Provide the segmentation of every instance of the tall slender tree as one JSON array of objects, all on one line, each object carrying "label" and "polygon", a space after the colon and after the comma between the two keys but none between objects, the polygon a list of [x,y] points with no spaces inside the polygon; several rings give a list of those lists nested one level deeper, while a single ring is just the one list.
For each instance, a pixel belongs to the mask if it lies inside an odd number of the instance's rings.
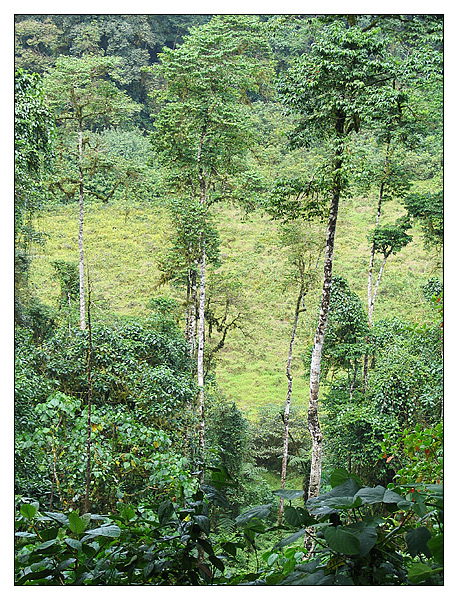
[{"label": "tall slender tree", "polygon": [[[248,92],[259,91],[270,70],[263,66],[268,48],[261,34],[259,19],[253,16],[215,16],[209,23],[191,30],[190,34],[179,47],[173,50],[167,49],[159,56],[160,63],[155,70],[157,77],[164,82],[163,90],[158,94],[159,112],[155,121],[155,129],[152,141],[159,158],[167,168],[169,188],[183,197],[198,201],[205,212],[215,202],[223,198],[236,198],[244,195],[242,182],[246,182],[248,168],[244,160],[252,136],[248,114]],[[197,338],[197,374],[199,391],[198,408],[200,425],[199,432],[199,444],[202,457],[205,449],[205,403],[204,378],[206,264],[207,260],[207,241],[203,229],[200,236],[197,271],[198,285]]]},{"label": "tall slender tree", "polygon": [[45,91],[49,102],[54,111],[56,121],[62,133],[69,133],[74,136],[76,143],[75,163],[77,172],[76,177],[71,177],[65,182],[77,190],[79,211],[78,226],[80,321],[81,330],[86,328],[84,269],[84,200],[87,181],[90,171],[96,167],[93,163],[90,170],[85,162],[85,153],[89,145],[88,131],[100,130],[109,125],[115,125],[123,118],[139,110],[139,106],[129,99],[126,93],[118,89],[113,77],[119,60],[111,57],[87,56],[80,58],[68,56],[60,56],[44,80]]},{"label": "tall slender tree", "polygon": [[309,493],[309,497],[319,495],[321,475],[322,435],[319,420],[319,389],[321,358],[329,311],[334,246],[339,204],[348,187],[348,144],[351,137],[359,132],[362,124],[381,115],[399,99],[397,90],[392,87],[394,64],[387,50],[385,42],[376,26],[364,32],[358,27],[339,20],[331,23],[320,30],[309,52],[300,57],[280,80],[279,93],[285,105],[300,118],[294,133],[293,144],[298,145],[308,145],[318,138],[325,143],[326,153],[323,158],[320,178],[314,184],[324,199],[330,202],[327,228],[322,297],[319,317],[315,335],[311,361],[308,423],[312,441],[312,454]]},{"label": "tall slender tree", "polygon": [[[316,234],[310,225],[304,230],[301,223],[295,222],[284,226],[281,237],[283,246],[287,248],[290,268],[286,278],[295,283],[297,294],[286,367],[287,389],[285,408],[283,416],[284,431],[280,489],[285,489],[288,460],[290,417],[290,412],[292,400],[293,380],[292,368],[293,352],[300,314],[306,311],[305,302],[305,297],[312,287],[317,278],[316,270],[322,250],[319,246]],[[284,511],[284,498],[280,497],[278,524],[281,525]]]}]

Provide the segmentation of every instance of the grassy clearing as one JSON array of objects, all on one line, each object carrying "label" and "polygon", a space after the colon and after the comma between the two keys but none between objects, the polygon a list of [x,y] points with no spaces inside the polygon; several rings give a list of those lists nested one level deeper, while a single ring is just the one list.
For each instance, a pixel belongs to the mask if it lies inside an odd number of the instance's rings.
[{"label": "grassy clearing", "polygon": [[[283,405],[286,395],[286,360],[291,332],[296,290],[290,287],[285,289],[283,275],[286,258],[279,246],[277,224],[265,216],[254,214],[247,218],[233,206],[221,204],[214,209],[221,239],[222,273],[235,273],[242,282],[250,317],[244,325],[244,331],[232,330],[219,357],[217,369],[218,383],[225,394],[236,399],[238,405],[251,420],[255,416],[259,407],[268,404]],[[114,313],[121,316],[140,316],[145,313],[148,302],[153,296],[164,294],[180,299],[178,291],[167,287],[157,290],[156,283],[159,275],[156,265],[156,255],[167,245],[170,223],[163,209],[155,205],[133,206],[128,210],[109,204],[87,203],[85,215],[85,256],[91,275],[96,318],[103,319]],[[437,275],[437,259],[424,249],[419,230],[414,228],[414,241],[397,255],[389,259],[384,272],[374,313],[375,319],[398,317],[426,323],[430,317],[428,308],[422,299],[420,285],[431,275]],[[342,202],[336,236],[334,274],[346,277],[352,288],[366,305],[369,246],[366,235],[374,225],[376,200],[354,199]],[[52,260],[59,259],[78,261],[77,234],[77,205],[51,206],[39,216],[38,228],[49,236],[45,245],[36,249],[31,271],[31,282],[42,301],[55,307],[59,289],[53,275]],[[308,394],[308,383],[303,376],[302,355],[313,340],[321,286],[319,282],[306,299],[307,312],[302,314],[296,340],[293,368],[295,402],[306,406]],[[384,204],[382,219],[393,220],[403,211],[394,201]]]}]

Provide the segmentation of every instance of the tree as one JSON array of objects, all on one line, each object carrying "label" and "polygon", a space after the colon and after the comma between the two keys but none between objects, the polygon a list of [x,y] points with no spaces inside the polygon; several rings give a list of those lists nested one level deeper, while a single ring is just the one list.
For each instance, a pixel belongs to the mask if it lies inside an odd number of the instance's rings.
[{"label": "tree", "polygon": [[443,190],[435,192],[412,193],[405,198],[404,203],[409,215],[415,220],[419,221],[423,234],[426,247],[435,247],[439,248],[443,245],[444,227],[444,214],[443,210],[444,200]]},{"label": "tree", "polygon": [[352,292],[346,280],[341,277],[333,276],[329,309],[329,317],[325,343],[323,347],[324,375],[327,375],[330,370],[337,371],[344,371],[348,379],[348,387],[350,402],[356,386],[358,374],[362,366],[362,360],[366,351],[366,339],[368,335],[368,328],[363,308],[360,300],[356,294]]},{"label": "tree", "polygon": [[26,72],[43,74],[46,69],[55,59],[55,54],[59,46],[59,34],[61,33],[55,23],[52,22],[52,15],[48,15],[44,20],[38,20],[32,17],[32,15],[15,15],[15,63],[18,68],[23,68]]},{"label": "tree", "polygon": [[88,174],[88,166],[85,162],[85,154],[89,143],[88,132],[91,128],[100,129],[109,124],[117,124],[121,118],[138,111],[138,106],[129,99],[126,93],[119,90],[113,80],[118,60],[106,57],[88,56],[80,58],[61,56],[57,59],[55,66],[45,77],[45,87],[48,100],[54,111],[57,123],[75,135],[77,142],[77,150],[76,157],[78,168],[77,180],[70,180],[70,184],[78,189],[79,201],[79,227],[78,231],[80,306],[80,329],[86,328],[85,305],[84,252],[83,244],[84,232],[84,197]]},{"label": "tree", "polygon": [[[293,351],[300,313],[305,312],[305,295],[309,292],[316,280],[316,269],[322,250],[319,246],[310,223],[304,228],[301,222],[297,221],[283,224],[281,235],[282,246],[288,251],[289,272],[286,273],[286,281],[290,284],[295,284],[297,294],[294,315],[286,367],[287,388],[286,401],[283,417],[284,430],[281,475],[281,489],[285,488],[288,460],[290,413],[292,399],[293,379],[291,368],[293,356]],[[280,496],[279,507],[279,517],[278,522],[281,526],[284,509],[284,498]]]},{"label": "tree", "polygon": [[186,285],[186,298],[185,309],[186,317],[185,336],[189,344],[189,350],[191,358],[196,359],[196,350],[197,280],[199,259],[201,254],[200,243],[202,232],[207,242],[207,259],[209,263],[219,264],[219,239],[215,224],[199,201],[195,199],[171,199],[168,204],[172,225],[171,246],[158,256],[158,267],[161,273],[158,284],[172,283],[179,286]]},{"label": "tree", "polygon": [[327,151],[319,184],[320,191],[331,200],[328,220],[321,305],[312,354],[310,377],[309,426],[312,439],[312,460],[309,490],[309,498],[319,493],[321,473],[322,437],[318,415],[319,382],[322,351],[328,318],[331,287],[334,243],[339,204],[348,184],[348,157],[346,153],[351,136],[357,133],[367,120],[379,117],[398,100],[399,94],[390,84],[393,77],[393,64],[388,55],[385,42],[376,29],[363,31],[358,27],[347,27],[345,23],[337,21],[323,28],[318,34],[309,52],[300,57],[286,74],[280,78],[279,89],[280,96],[287,107],[299,115],[299,122],[293,134],[294,145],[306,145],[318,137],[326,143]]},{"label": "tree", "polygon": [[41,78],[36,74],[28,74],[20,69],[15,73],[15,154],[14,175],[15,181],[14,200],[15,204],[14,221],[15,263],[15,321],[20,322],[23,318],[21,296],[25,297],[27,290],[27,277],[30,258],[30,248],[33,243],[42,241],[44,237],[33,227],[33,218],[42,207],[47,197],[44,181],[52,167],[54,159],[54,121],[45,101]]},{"label": "tree", "polygon": [[[240,182],[247,179],[248,170],[244,161],[250,137],[250,129],[247,108],[249,90],[258,90],[267,73],[263,66],[263,56],[268,49],[260,34],[260,25],[256,16],[215,16],[208,24],[192,29],[190,34],[178,48],[171,50],[166,48],[159,58],[160,62],[154,72],[164,83],[164,89],[158,95],[160,110],[156,118],[152,141],[160,161],[167,167],[167,181],[169,188],[185,197],[199,202],[205,214],[213,203],[222,198],[233,198],[240,194]],[[199,443],[202,455],[205,447],[205,413],[204,366],[207,240],[202,229],[199,241],[198,277],[197,376],[199,391]]]},{"label": "tree", "polygon": [[383,259],[375,285],[372,293],[372,270],[369,271],[368,298],[369,303],[368,318],[369,328],[372,323],[373,310],[379,284],[382,276],[383,270],[390,255],[394,255],[412,241],[412,237],[405,232],[411,228],[411,223],[408,215],[398,219],[395,225],[389,226],[378,227],[372,231],[368,238],[372,245],[372,250],[371,257],[377,253],[383,254]]}]

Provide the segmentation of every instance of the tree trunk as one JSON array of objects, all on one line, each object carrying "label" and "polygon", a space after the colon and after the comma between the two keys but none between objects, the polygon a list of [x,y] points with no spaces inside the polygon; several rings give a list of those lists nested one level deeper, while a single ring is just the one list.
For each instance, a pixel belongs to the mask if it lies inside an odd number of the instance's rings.
[{"label": "tree trunk", "polygon": [[[304,294],[304,285],[302,281],[297,301],[294,320],[287,361],[286,376],[288,381],[287,396],[284,414],[284,430],[283,451],[281,477],[281,489],[285,488],[287,466],[288,452],[289,420],[291,400],[292,390],[292,378],[291,369],[293,349],[297,327],[299,314],[301,311],[300,305]],[[279,510],[278,525],[281,526],[282,522],[282,518],[284,511],[284,499],[280,497]]]},{"label": "tree trunk", "polygon": [[88,405],[87,430],[86,453],[86,479],[85,502],[84,504],[85,508],[85,513],[89,512],[89,497],[91,473],[91,443],[92,445],[91,437],[92,425],[91,421],[92,389],[92,378],[91,374],[92,360],[92,332],[90,314],[90,300],[91,292],[90,283],[88,279],[88,318],[89,340],[88,363],[87,367],[88,381]]},{"label": "tree trunk", "polygon": [[382,275],[383,271],[390,253],[387,253],[384,257],[379,272],[374,289],[372,299],[372,301],[369,308],[368,319],[369,326],[371,326],[372,320],[373,310],[378,289],[379,285]]},{"label": "tree trunk", "polygon": [[188,268],[187,293],[186,325],[186,338],[188,342],[189,352],[191,358],[194,359],[196,350],[196,316],[197,294],[197,275],[194,269]]},{"label": "tree trunk", "polygon": [[69,321],[68,325],[69,329],[69,335],[71,335],[71,298],[70,291],[67,292],[69,311]]},{"label": "tree trunk", "polygon": [[[199,418],[199,447],[201,464],[200,483],[203,484],[204,480],[204,462],[205,440],[205,402],[204,379],[204,358],[205,336],[205,307],[206,263],[205,231],[201,233],[201,253],[200,273],[199,296],[198,323],[197,376],[199,392],[198,408]],[[207,203],[207,186],[205,170],[201,162],[201,155],[207,132],[207,124],[204,123],[198,149],[197,158],[197,162],[200,192],[200,204],[205,208]]]},{"label": "tree trunk", "polygon": [[206,256],[205,253],[205,241],[203,241],[202,254],[200,269],[199,307],[198,330],[197,376],[199,393],[199,446],[202,464],[201,467],[200,482],[203,483],[204,477],[203,461],[205,446],[205,404],[204,381],[204,356],[205,334],[205,263]]},{"label": "tree trunk", "polygon": [[[375,242],[374,240],[371,250],[368,274],[368,285],[367,289],[368,307],[368,324],[370,330],[371,329],[373,308],[374,307],[376,292],[373,295],[372,288],[372,277],[375,255]],[[379,225],[385,184],[385,179],[388,175],[388,171],[390,151],[390,136],[388,136],[383,175],[379,190],[379,195],[376,218],[375,228],[377,229]],[[368,354],[366,351],[364,358],[363,374],[364,390],[367,390],[368,365]]]},{"label": "tree trunk", "polygon": [[84,263],[83,240],[83,208],[84,186],[82,163],[83,144],[82,141],[82,131],[80,127],[78,134],[79,167],[79,230],[78,237],[79,259],[79,276],[80,298],[80,327],[83,331],[86,327],[85,314],[85,296],[84,273]]},{"label": "tree trunk", "polygon": [[315,335],[311,361],[310,380],[310,390],[308,414],[308,426],[312,441],[312,452],[310,478],[308,492],[309,498],[319,495],[321,475],[322,449],[322,434],[319,422],[318,409],[319,385],[322,351],[328,319],[331,288],[333,256],[335,233],[337,221],[341,187],[340,178],[340,171],[342,164],[341,152],[338,153],[335,165],[336,174],[333,187],[331,206],[329,215],[324,262],[324,277],[320,313]]}]

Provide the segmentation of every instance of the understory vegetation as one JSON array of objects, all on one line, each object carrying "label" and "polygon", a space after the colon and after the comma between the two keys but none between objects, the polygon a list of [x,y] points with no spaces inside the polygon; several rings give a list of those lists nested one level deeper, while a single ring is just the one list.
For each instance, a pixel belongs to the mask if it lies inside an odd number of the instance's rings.
[{"label": "understory vegetation", "polygon": [[442,15],[15,15],[15,491],[15,585],[259,585],[440,586],[444,585],[443,442],[443,251]]}]

